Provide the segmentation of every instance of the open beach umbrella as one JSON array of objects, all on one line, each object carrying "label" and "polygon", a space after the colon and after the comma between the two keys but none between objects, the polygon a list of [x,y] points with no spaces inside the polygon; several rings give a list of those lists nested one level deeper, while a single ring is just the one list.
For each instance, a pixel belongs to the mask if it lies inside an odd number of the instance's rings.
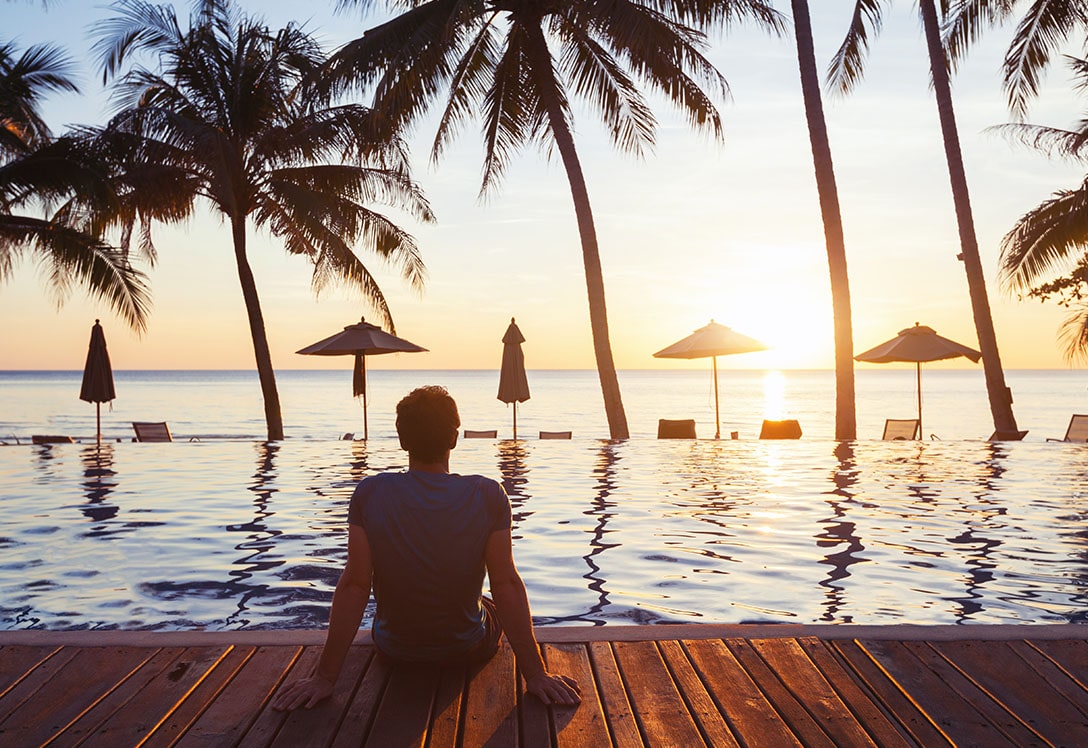
[{"label": "open beach umbrella", "polygon": [[767,350],[768,346],[752,338],[737,332],[726,326],[715,323],[713,318],[708,325],[698,329],[690,335],[652,355],[658,358],[673,358],[690,359],[711,357],[713,361],[713,374],[715,405],[715,438],[720,438],[719,392],[718,387],[717,356]]},{"label": "open beach umbrella", "polygon": [[517,440],[517,404],[529,399],[530,395],[525,368],[524,355],[521,345],[526,340],[512,317],[511,321],[502,339],[504,345],[497,399],[513,406],[513,438]]},{"label": "open beach umbrella", "polygon": [[922,433],[921,427],[922,419],[921,363],[924,362],[966,357],[977,364],[982,355],[979,351],[938,335],[931,327],[923,326],[916,322],[914,326],[900,331],[897,336],[873,348],[855,356],[855,360],[873,363],[912,362],[916,363],[917,402],[919,427],[918,434]]},{"label": "open beach umbrella", "polygon": [[108,354],[104,332],[98,319],[92,328],[79,397],[83,401],[96,403],[96,442],[101,443],[100,405],[104,402],[109,402],[115,399],[115,391],[110,360]]},{"label": "open beach umbrella", "polygon": [[366,394],[366,379],[365,356],[401,352],[423,352],[427,349],[384,331],[379,327],[366,322],[362,317],[359,323],[345,327],[342,331],[297,351],[296,354],[333,356],[338,355],[354,355],[353,382],[353,396],[362,397],[364,428],[364,439],[368,438]]}]

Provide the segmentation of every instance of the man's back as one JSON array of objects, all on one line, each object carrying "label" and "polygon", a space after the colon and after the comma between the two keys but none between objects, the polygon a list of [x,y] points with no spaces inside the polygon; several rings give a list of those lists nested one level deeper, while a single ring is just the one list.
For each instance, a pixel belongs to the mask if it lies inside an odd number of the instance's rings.
[{"label": "man's back", "polygon": [[403,473],[383,473],[361,481],[352,498],[348,521],[365,529],[371,546],[377,613],[373,628],[375,644],[387,655],[402,660],[437,660],[462,656],[484,637],[480,599],[485,571],[484,550],[490,533],[510,527],[510,503],[498,482],[482,477],[410,470]]}]

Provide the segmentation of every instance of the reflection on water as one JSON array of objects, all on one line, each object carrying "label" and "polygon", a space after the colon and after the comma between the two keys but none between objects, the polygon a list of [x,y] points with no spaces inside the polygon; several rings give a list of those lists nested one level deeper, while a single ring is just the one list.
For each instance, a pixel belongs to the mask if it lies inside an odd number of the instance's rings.
[{"label": "reflection on water", "polygon": [[[796,442],[723,441],[482,441],[459,445],[453,456],[456,472],[493,475],[511,496],[517,562],[529,588],[535,617],[541,625],[682,622],[974,623],[1088,621],[1087,446],[972,442],[835,442],[804,439]],[[20,446],[0,449],[5,511],[0,530],[0,628],[224,629],[322,626],[346,553],[345,513],[356,481],[378,471],[404,469],[405,457],[392,439],[367,442],[255,442]]]}]

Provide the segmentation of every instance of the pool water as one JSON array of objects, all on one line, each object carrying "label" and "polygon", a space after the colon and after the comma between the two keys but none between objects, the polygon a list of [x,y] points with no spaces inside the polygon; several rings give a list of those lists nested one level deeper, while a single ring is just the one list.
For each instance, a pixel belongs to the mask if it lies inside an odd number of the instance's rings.
[{"label": "pool water", "polygon": [[[567,441],[464,441],[452,455],[455,472],[488,474],[502,481],[512,500],[516,559],[527,586],[538,625],[584,625],[757,622],[895,624],[1088,622],[1088,445],[1038,443],[827,441]],[[361,442],[309,441],[273,443],[234,441],[0,447],[0,629],[214,629],[314,628],[325,624],[331,595],[346,555],[346,507],[356,481],[377,471],[404,469],[406,458],[393,438]]]}]

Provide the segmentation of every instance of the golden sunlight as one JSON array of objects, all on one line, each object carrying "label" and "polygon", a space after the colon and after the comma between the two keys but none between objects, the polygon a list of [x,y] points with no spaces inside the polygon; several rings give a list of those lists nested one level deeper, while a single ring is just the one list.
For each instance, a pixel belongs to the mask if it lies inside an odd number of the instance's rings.
[{"label": "golden sunlight", "polygon": [[781,371],[773,370],[765,373],[763,379],[764,401],[764,418],[768,420],[780,420],[784,417],[786,380]]}]

